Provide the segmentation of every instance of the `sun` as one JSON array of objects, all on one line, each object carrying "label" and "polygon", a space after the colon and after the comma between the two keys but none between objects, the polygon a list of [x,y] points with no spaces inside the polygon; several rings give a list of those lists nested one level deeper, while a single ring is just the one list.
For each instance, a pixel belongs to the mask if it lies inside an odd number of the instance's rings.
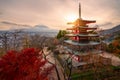
[{"label": "sun", "polygon": [[67,22],[74,22],[78,17],[74,14],[70,14],[66,16],[65,19]]}]

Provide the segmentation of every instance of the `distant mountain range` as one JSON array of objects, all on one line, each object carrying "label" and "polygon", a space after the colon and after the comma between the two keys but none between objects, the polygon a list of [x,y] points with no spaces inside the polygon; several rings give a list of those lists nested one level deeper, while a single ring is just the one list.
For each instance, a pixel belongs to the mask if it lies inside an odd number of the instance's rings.
[{"label": "distant mountain range", "polygon": [[22,29],[23,31],[32,32],[58,32],[58,30],[52,29],[44,25],[35,25],[37,26],[26,28]]},{"label": "distant mountain range", "polygon": [[120,31],[120,25],[118,25],[114,27],[113,28],[101,31],[100,34],[103,35],[112,34]]},{"label": "distant mountain range", "polygon": [[27,25],[23,25],[9,22],[6,21],[0,22],[1,26],[7,26],[11,28],[8,30],[1,30],[0,33],[8,32],[12,32],[16,30],[20,30],[24,32],[35,34],[39,34],[43,36],[47,36],[52,37],[56,36],[58,32],[58,30],[49,28],[48,26],[42,25],[36,25],[32,27],[33,26]]},{"label": "distant mountain range", "polygon": [[114,40],[115,37],[119,34],[120,34],[120,25],[118,25],[110,29],[100,31],[100,35],[103,36],[107,37],[107,39],[105,39],[105,42],[112,42],[110,41]]}]

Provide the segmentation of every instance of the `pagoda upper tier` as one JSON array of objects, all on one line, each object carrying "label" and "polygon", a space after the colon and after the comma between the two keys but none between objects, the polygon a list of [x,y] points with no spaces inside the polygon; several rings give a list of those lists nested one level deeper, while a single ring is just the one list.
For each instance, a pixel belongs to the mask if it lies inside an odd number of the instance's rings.
[{"label": "pagoda upper tier", "polygon": [[97,21],[93,20],[83,20],[81,17],[81,6],[79,2],[79,18],[74,22],[68,22],[68,24],[73,24],[75,26],[87,26],[87,24],[91,23],[95,23]]},{"label": "pagoda upper tier", "polygon": [[[68,34],[66,34],[66,37],[69,37],[69,40],[65,40],[66,43],[74,45],[78,44],[78,46],[94,45],[98,45],[99,43],[100,42],[96,42],[92,41],[92,38],[96,38],[100,36],[98,34],[94,34],[95,30],[98,28],[94,27],[89,27],[88,24],[97,22],[94,20],[89,21],[91,20],[85,20],[81,18],[81,6],[79,3],[79,18],[73,22],[69,22],[68,24],[73,24],[73,27],[71,28],[67,28],[67,30],[70,30]],[[89,32],[92,31],[93,33]]]},{"label": "pagoda upper tier", "polygon": [[79,18],[74,22],[68,22],[68,24],[73,24],[75,26],[87,26],[87,24],[91,23],[95,23],[97,21],[93,20],[92,21],[88,20],[84,20],[80,18]]}]

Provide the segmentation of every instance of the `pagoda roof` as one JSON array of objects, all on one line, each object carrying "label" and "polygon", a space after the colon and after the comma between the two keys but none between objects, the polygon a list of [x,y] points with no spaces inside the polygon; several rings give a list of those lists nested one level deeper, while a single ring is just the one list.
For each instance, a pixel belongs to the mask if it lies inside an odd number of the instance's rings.
[{"label": "pagoda roof", "polygon": [[68,23],[68,24],[72,24],[76,26],[86,26],[86,24],[93,23],[97,22],[94,20],[86,20],[82,19],[81,14],[81,4],[79,2],[79,18],[77,19],[73,22]]},{"label": "pagoda roof", "polygon": [[75,21],[73,22],[69,22],[66,24],[74,24],[76,26],[77,25],[82,26],[83,24],[83,26],[87,24],[94,23],[97,21],[93,20],[84,20],[79,18]]},{"label": "pagoda roof", "polygon": [[98,37],[100,35],[96,34],[66,34],[66,36],[71,36],[72,37],[76,36],[85,37]]},{"label": "pagoda roof", "polygon": [[95,42],[91,41],[87,43],[81,43],[70,40],[66,40],[63,42],[65,42],[72,45],[81,46],[85,46],[92,45],[90,46],[95,45],[99,45],[100,43],[99,42]]},{"label": "pagoda roof", "polygon": [[74,22],[78,22],[78,21],[85,24],[94,23],[97,21],[93,20],[88,20],[78,19]]},{"label": "pagoda roof", "polygon": [[76,30],[77,28],[90,30],[91,28],[91,30],[96,29],[98,28],[94,27],[80,27],[82,26],[79,27],[67,28],[67,30]]}]

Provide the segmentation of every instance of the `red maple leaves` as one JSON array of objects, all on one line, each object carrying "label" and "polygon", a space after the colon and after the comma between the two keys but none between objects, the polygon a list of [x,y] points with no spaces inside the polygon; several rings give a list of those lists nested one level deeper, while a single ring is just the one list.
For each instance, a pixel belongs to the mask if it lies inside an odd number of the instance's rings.
[{"label": "red maple leaves", "polygon": [[51,66],[47,67],[49,66],[46,66],[47,60],[44,60],[43,55],[42,57],[42,52],[39,52],[41,51],[33,48],[28,48],[30,49],[25,49],[19,52],[15,51],[10,51],[3,56],[0,60],[0,80],[47,80],[47,77],[50,72],[52,69],[52,67]]}]

